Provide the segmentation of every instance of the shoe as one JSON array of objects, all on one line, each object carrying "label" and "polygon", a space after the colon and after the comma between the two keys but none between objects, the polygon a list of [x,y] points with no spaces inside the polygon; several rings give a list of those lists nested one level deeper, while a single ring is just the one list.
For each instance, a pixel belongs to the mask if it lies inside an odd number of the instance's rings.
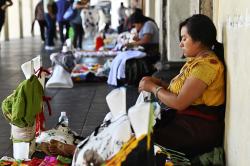
[{"label": "shoe", "polygon": [[56,48],[53,46],[45,46],[45,50],[54,50]]},{"label": "shoe", "polygon": [[50,50],[55,50],[55,46],[50,46]]}]

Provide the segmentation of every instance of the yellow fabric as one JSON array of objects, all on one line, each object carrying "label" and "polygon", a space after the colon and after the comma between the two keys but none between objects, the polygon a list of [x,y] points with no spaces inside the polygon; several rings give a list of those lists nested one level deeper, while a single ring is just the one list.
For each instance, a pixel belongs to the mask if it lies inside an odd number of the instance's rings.
[{"label": "yellow fabric", "polygon": [[126,158],[128,155],[129,154],[134,150],[132,149],[135,149],[140,141],[146,136],[148,135],[142,135],[141,137],[137,139],[134,137],[133,137],[125,144],[123,146],[119,152],[113,157],[110,160],[105,163],[105,166],[121,166],[122,162],[126,160]]},{"label": "yellow fabric", "polygon": [[223,65],[214,53],[211,52],[208,56],[204,57],[201,57],[189,58],[185,64],[182,68],[180,72],[171,82],[168,89],[173,93],[177,94],[178,95],[186,79],[191,76],[195,77],[201,80],[208,85],[207,89],[204,92],[201,97],[200,97],[193,102],[192,105],[204,104],[210,106],[217,106],[223,104],[225,99],[225,95],[224,88],[225,84],[224,79],[224,67]]}]

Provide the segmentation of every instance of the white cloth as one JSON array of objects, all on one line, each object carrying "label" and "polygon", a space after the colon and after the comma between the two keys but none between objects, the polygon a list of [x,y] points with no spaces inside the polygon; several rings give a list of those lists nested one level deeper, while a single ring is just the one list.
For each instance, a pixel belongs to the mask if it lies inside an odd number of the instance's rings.
[{"label": "white cloth", "polygon": [[90,36],[95,36],[99,29],[98,25],[99,19],[99,13],[97,8],[90,8],[88,9],[82,9],[81,13],[82,23],[83,28],[85,33],[84,37],[87,38]]},{"label": "white cloth", "polygon": [[117,79],[125,78],[125,69],[126,61],[133,58],[141,58],[146,56],[146,53],[140,51],[136,51],[132,50],[134,51],[129,51],[119,52],[112,62],[110,71],[109,76],[107,82],[108,84],[112,85],[117,86]]},{"label": "white cloth", "polygon": [[51,77],[47,82],[46,84],[46,88],[73,88],[73,82],[71,78],[71,74],[67,71],[60,65],[56,64],[53,70],[53,73]]},{"label": "white cloth", "polygon": [[132,133],[129,120],[126,114],[124,114],[115,118],[114,119],[111,115],[110,124],[106,126],[107,122],[104,122],[99,129],[97,135],[93,134],[96,132],[94,132],[87,138],[83,141],[77,145],[76,151],[75,151],[72,163],[72,166],[86,166],[89,161],[85,161],[92,158],[97,158],[93,156],[85,157],[88,153],[88,151],[94,151],[96,154],[98,156],[105,161],[110,159],[111,158],[117,153],[118,153],[121,148],[125,142],[126,143],[131,137]]}]

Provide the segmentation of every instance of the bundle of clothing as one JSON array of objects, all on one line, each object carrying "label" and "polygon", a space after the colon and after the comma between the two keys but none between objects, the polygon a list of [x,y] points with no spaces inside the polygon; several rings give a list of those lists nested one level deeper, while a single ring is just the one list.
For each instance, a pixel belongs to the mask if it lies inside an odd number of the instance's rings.
[{"label": "bundle of clothing", "polygon": [[64,46],[61,52],[57,53],[54,53],[50,55],[50,58],[52,62],[53,69],[53,73],[49,80],[48,80],[46,84],[46,88],[72,88],[73,86],[73,82],[71,78],[71,72],[75,66],[76,63],[75,58],[72,51],[71,51],[66,47],[68,46]]}]

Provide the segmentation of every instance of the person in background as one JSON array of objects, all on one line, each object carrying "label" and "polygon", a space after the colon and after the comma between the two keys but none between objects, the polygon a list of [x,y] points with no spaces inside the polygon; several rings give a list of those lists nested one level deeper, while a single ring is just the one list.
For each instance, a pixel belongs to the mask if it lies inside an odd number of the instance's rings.
[{"label": "person in background", "polygon": [[37,19],[40,29],[40,33],[42,41],[45,42],[45,34],[46,22],[44,17],[44,13],[43,0],[40,0],[36,6],[35,11],[35,18],[33,22],[32,23],[32,28],[31,32],[33,33],[34,29],[34,24]]},{"label": "person in background", "polygon": [[[120,86],[118,81],[116,80],[120,80],[122,79],[126,80],[126,71],[125,71],[127,63],[129,60],[138,59],[138,61],[147,61],[147,67],[152,69],[152,65],[158,61],[160,57],[159,56],[159,30],[155,22],[150,18],[143,15],[141,10],[137,10],[130,16],[129,20],[137,32],[137,36],[136,36],[132,39],[135,41],[125,44],[123,48],[127,48],[128,50],[118,54],[117,55],[112,62],[107,82],[109,85]],[[144,47],[143,51],[132,51],[128,49],[135,48],[137,48],[135,47]],[[142,77],[145,73],[141,72],[137,74],[140,74]],[[138,71],[140,71],[136,68],[133,72],[134,73]],[[133,69],[132,66],[128,66],[127,68]]]},{"label": "person in background", "polygon": [[152,64],[156,63],[160,58],[159,53],[159,29],[154,19],[144,16],[142,10],[138,8],[136,8],[134,12],[129,18],[130,26],[136,29],[137,31],[137,36],[136,36],[133,38],[134,42],[131,42],[126,45],[129,49],[129,47],[143,46],[145,50],[144,50],[147,54],[147,58],[151,65]]},{"label": "person in background", "polygon": [[170,84],[154,77],[144,77],[140,82],[138,87],[139,91],[145,91],[153,93],[157,100],[162,104],[161,119],[156,124],[154,128],[153,139],[155,142],[165,147],[183,152],[192,157],[196,155],[211,151],[215,146],[222,146],[223,135],[224,131],[225,91],[223,46],[216,39],[216,29],[211,19],[203,14],[195,14],[179,24],[180,40],[179,46],[182,50],[184,55],[187,59],[179,74],[171,80]]},{"label": "person in background", "polygon": [[120,33],[124,32],[125,27],[125,23],[127,20],[127,16],[126,12],[127,8],[125,8],[123,3],[122,1],[118,10],[118,15],[119,19],[118,17],[119,24],[118,29],[118,33]]},{"label": "person in background", "polygon": [[78,49],[82,49],[82,41],[84,33],[84,31],[82,25],[81,12],[83,8],[87,8],[89,1],[90,0],[81,0],[79,1],[75,1],[73,4],[73,8],[78,11],[77,12],[76,16],[70,21],[70,25],[72,26],[74,33],[73,42],[73,46]]},{"label": "person in background", "polygon": [[56,31],[56,15],[57,11],[56,6],[54,0],[43,0],[44,10],[44,14],[47,27],[46,28],[46,40],[45,49],[48,50],[54,50],[55,48],[54,39]]},{"label": "person in background", "polygon": [[[69,36],[69,31],[70,25],[69,21],[65,20],[63,17],[63,16],[68,8],[71,4],[71,0],[58,0],[56,1],[57,9],[57,20],[59,27],[59,31],[61,43],[61,45],[63,45],[65,41]],[[64,33],[64,29],[66,29],[66,32],[64,36]]]},{"label": "person in background", "polygon": [[8,7],[13,5],[13,4],[12,0],[0,0],[0,33],[1,35],[1,30],[4,24],[5,20],[5,12]]},{"label": "person in background", "polygon": [[159,44],[159,30],[157,25],[153,19],[148,17],[144,16],[141,9],[136,9],[134,13],[129,17],[130,24],[135,28],[136,28],[138,34],[139,35],[134,38],[135,42],[129,43],[128,46],[137,46],[147,44]]}]

